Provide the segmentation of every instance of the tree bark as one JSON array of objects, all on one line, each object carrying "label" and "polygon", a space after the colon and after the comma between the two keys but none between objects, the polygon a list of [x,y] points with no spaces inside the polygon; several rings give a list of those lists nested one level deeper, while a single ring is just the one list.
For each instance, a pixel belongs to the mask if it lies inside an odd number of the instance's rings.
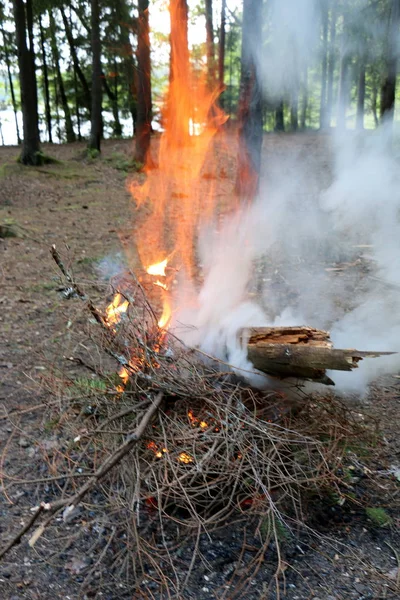
[{"label": "tree bark", "polygon": [[392,0],[391,5],[391,10],[389,22],[388,41],[386,55],[386,71],[381,90],[381,120],[385,119],[392,122],[394,117],[395,96],[396,88],[397,66],[397,42],[400,19],[400,0]]},{"label": "tree bark", "polygon": [[320,107],[320,127],[322,130],[326,129],[328,125],[327,120],[327,97],[326,93],[327,87],[327,71],[328,59],[327,55],[328,51],[328,18],[329,16],[327,0],[324,0],[322,7],[322,37],[323,41],[322,56],[321,90]]},{"label": "tree bark", "polygon": [[215,82],[215,54],[214,39],[213,16],[213,7],[212,0],[205,0],[205,8],[206,30],[206,39],[207,61],[208,83],[210,88],[213,89]]},{"label": "tree bark", "polygon": [[45,39],[41,15],[39,15],[40,44],[41,44],[43,67],[43,80],[44,86],[45,108],[46,121],[49,141],[49,143],[53,143],[52,136],[52,124],[51,117],[50,98],[50,94],[48,73],[48,69],[46,57],[45,43]]},{"label": "tree bark", "polygon": [[138,7],[139,16],[138,23],[137,73],[137,113],[135,159],[142,164],[146,164],[150,147],[151,126],[152,116],[151,93],[151,74],[150,51],[149,26],[149,17],[148,12],[149,0],[139,0]]},{"label": "tree bark", "polygon": [[[188,8],[186,0],[170,0],[169,8],[170,12],[171,31],[170,36],[170,62],[169,85],[169,92],[167,108],[167,116],[168,126],[166,132],[167,145],[173,137],[174,145],[179,144],[184,147],[188,143],[189,131],[189,111],[188,107],[191,103],[190,92],[187,87],[190,77],[189,61],[188,38]],[[181,114],[177,115],[177,107],[179,103],[181,107]]]},{"label": "tree bark", "polygon": [[85,105],[90,114],[91,106],[91,95],[88,83],[86,78],[80,66],[73,37],[70,23],[66,15],[64,7],[60,4],[60,10],[68,43],[73,64],[75,72],[82,86]]},{"label": "tree bark", "polygon": [[32,58],[33,47],[29,51],[26,42],[27,24],[27,18],[25,12],[25,6],[23,0],[13,0],[14,15],[15,19],[17,48],[18,54],[19,74],[21,93],[21,101],[23,117],[23,127],[24,137],[20,159],[23,164],[30,165],[36,165],[41,163],[39,131],[38,124],[38,111],[36,89],[36,81]]},{"label": "tree bark", "polygon": [[258,193],[261,162],[261,154],[263,134],[263,124],[262,93],[261,84],[253,49],[259,49],[262,45],[262,0],[244,0],[243,8],[241,74],[238,118],[239,122],[239,144],[238,167],[236,185],[236,191],[240,198],[250,200]]},{"label": "tree bark", "polygon": [[266,328],[256,328],[244,331],[242,340],[248,338],[247,345],[248,357],[256,369],[270,375],[282,378],[295,378],[311,380],[328,385],[334,385],[333,381],[326,375],[326,370],[350,371],[358,366],[358,362],[364,358],[371,358],[391,354],[390,352],[368,352],[351,349],[334,349],[328,332],[307,327],[268,327]]},{"label": "tree bark", "polygon": [[52,45],[52,49],[56,70],[57,83],[64,114],[66,137],[67,143],[71,143],[76,141],[76,137],[74,132],[69,105],[65,91],[60,65],[60,59],[56,36],[56,25],[52,11],[49,11],[50,30]]},{"label": "tree bark", "polygon": [[120,23],[120,30],[121,52],[123,59],[124,82],[126,82],[128,94],[128,105],[132,120],[134,133],[136,129],[137,107],[136,73],[136,66],[132,47],[129,35],[129,30],[134,28],[136,21],[131,19],[129,13],[126,2],[125,0],[117,0],[116,8]]},{"label": "tree bark", "polygon": [[100,23],[100,15],[99,0],[91,0],[91,24],[92,72],[92,92],[91,97],[92,101],[91,108],[91,128],[88,146],[89,150],[94,150],[101,151],[102,121],[102,79],[101,56]]},{"label": "tree bark", "polygon": [[8,43],[2,22],[0,25],[0,29],[3,39],[4,55],[6,63],[7,72],[10,89],[12,103],[15,121],[17,140],[18,145],[21,144],[21,140],[19,128],[17,115],[18,113],[13,81],[11,70],[11,65],[9,56],[8,51]]},{"label": "tree bark", "polygon": [[360,57],[359,72],[358,80],[357,99],[356,130],[364,130],[364,120],[365,98],[366,69],[365,57]]}]

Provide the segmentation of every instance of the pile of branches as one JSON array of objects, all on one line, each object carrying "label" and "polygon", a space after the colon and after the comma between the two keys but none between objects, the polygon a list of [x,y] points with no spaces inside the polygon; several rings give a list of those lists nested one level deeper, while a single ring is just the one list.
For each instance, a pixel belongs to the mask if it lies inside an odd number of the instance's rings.
[{"label": "pile of branches", "polygon": [[[57,517],[69,522],[80,506],[101,516],[109,534],[108,540],[85,580],[86,585],[101,561],[109,561],[109,571],[119,580],[122,574],[139,587],[150,580],[161,590],[176,594],[183,589],[195,568],[200,537],[233,522],[251,523],[254,534],[260,542],[256,555],[239,577],[245,583],[256,572],[268,547],[275,547],[276,578],[283,569],[279,549],[283,539],[294,534],[297,524],[304,521],[303,502],[304,497],[330,493],[340,497],[346,495],[346,485],[341,476],[344,455],[351,439],[359,437],[362,426],[342,404],[331,396],[309,396],[295,387],[288,396],[280,392],[255,390],[231,372],[228,367],[188,348],[171,333],[160,329],[145,290],[131,273],[112,291],[119,294],[127,308],[120,318],[112,320],[89,300],[64,265],[57,251],[53,248],[53,256],[62,272],[66,292],[85,303],[91,323],[87,356],[81,351],[70,359],[88,376],[47,376],[47,382],[58,401],[51,415],[66,443],[52,466],[56,481],[36,510],[29,521],[2,553],[7,551],[30,530],[30,545],[34,545]],[[185,539],[194,539],[191,556],[185,562],[176,550]]]}]

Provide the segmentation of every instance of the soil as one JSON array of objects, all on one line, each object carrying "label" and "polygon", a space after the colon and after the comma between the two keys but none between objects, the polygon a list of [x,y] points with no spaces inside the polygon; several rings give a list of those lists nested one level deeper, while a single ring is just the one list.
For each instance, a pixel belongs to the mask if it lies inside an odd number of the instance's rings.
[{"label": "soil", "polygon": [[[0,275],[0,442],[3,450],[0,458],[1,510],[0,538],[2,547],[30,516],[30,509],[43,499],[38,486],[24,486],[22,481],[45,473],[42,457],[51,461],[53,438],[47,426],[45,404],[53,401],[40,382],[50,365],[68,369],[65,353],[74,341],[70,332],[82,319],[82,311],[73,299],[68,300],[59,280],[59,272],[50,255],[50,245],[56,244],[95,303],[103,306],[110,289],[104,278],[115,272],[126,262],[135,270],[137,260],[132,239],[137,223],[133,222],[126,182],[132,148],[131,141],[104,141],[102,157],[94,160],[86,159],[84,144],[44,145],[44,152],[61,162],[38,168],[24,168],[15,161],[19,149],[12,147],[0,147],[0,222],[12,236],[0,237],[1,268]],[[362,407],[380,420],[380,446],[370,470],[361,467],[353,472],[356,502],[342,505],[319,498],[303,507],[305,519],[313,530],[283,543],[283,568],[278,583],[273,579],[276,549],[271,544],[270,555],[263,556],[246,592],[240,593],[238,586],[240,569],[250,560],[259,543],[250,526],[246,534],[246,545],[243,550],[244,530],[233,526],[200,539],[201,558],[180,598],[206,600],[221,598],[313,600],[341,600],[394,599],[400,597],[399,472],[398,409],[400,394],[400,379],[396,373],[372,384]],[[111,599],[126,598],[162,598],[152,586],[151,575],[134,591],[127,588],[123,580],[109,579],[106,566],[98,567],[98,585],[81,592],[89,567],[96,569],[97,549],[108,542],[110,532],[102,530],[101,523],[88,525],[85,516],[63,526],[64,533],[55,540],[45,535],[40,553],[25,540],[4,557],[0,565],[0,597],[6,600],[94,597]],[[270,135],[265,138],[266,160],[285,155],[287,148],[314,155],[323,181],[330,181],[330,157],[324,137],[316,134],[301,135]],[[369,517],[366,508],[382,507],[391,522],[386,525],[379,524]],[[193,545],[190,541],[181,546],[183,568],[190,563]],[[229,160],[224,176],[234,184],[234,162]],[[73,541],[76,531],[83,528],[85,532],[77,546]],[[47,489],[49,499],[58,488]]]}]

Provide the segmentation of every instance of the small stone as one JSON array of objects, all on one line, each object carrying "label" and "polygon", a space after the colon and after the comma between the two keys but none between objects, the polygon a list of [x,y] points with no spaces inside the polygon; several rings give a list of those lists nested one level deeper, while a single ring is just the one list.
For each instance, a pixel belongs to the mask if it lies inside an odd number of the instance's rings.
[{"label": "small stone", "polygon": [[28,448],[30,445],[29,441],[25,438],[20,438],[19,441],[19,446],[22,448]]},{"label": "small stone", "polygon": [[206,575],[203,576],[205,581],[210,581],[210,578]]}]

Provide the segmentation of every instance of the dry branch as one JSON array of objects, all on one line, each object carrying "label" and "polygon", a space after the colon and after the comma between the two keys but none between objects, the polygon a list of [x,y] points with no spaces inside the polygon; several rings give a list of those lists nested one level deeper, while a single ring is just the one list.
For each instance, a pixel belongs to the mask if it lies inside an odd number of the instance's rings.
[{"label": "dry branch", "polygon": [[[22,537],[31,529],[33,525],[44,510],[51,515],[58,511],[65,506],[76,507],[82,500],[97,484],[104,476],[108,473],[126,456],[136,443],[140,440],[153,416],[160,406],[163,396],[162,392],[160,392],[150,406],[135,431],[128,435],[125,441],[111,454],[106,459],[81,488],[72,496],[60,499],[47,505],[42,503],[31,518],[17,534],[6,546],[0,553],[0,559],[14,546],[19,543]],[[40,535],[35,536],[35,542],[44,530],[43,524],[39,529]]]},{"label": "dry branch", "polygon": [[334,349],[328,332],[308,327],[295,326],[297,327],[277,327],[255,328],[246,331],[241,334],[248,337],[247,347],[248,351],[248,357],[256,369],[270,375],[285,378],[291,377],[312,380],[329,385],[335,384],[326,374],[326,370],[350,371],[358,366],[358,362],[365,358],[373,358],[393,353],[389,352],[380,352],[360,351],[352,349]]}]

